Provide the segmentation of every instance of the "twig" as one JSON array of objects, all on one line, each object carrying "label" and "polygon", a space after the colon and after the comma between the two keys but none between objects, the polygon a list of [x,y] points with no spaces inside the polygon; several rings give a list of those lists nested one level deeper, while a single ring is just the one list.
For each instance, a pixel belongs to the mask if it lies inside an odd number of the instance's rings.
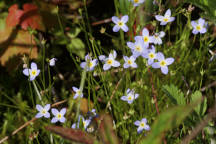
[{"label": "twig", "polygon": [[[33,118],[29,121],[28,121],[17,129],[13,131],[11,135],[10,136],[14,136],[16,134],[24,128],[28,126],[30,124],[37,120],[37,118],[33,117],[35,118]],[[52,107],[55,107],[68,101],[66,100],[65,100],[52,104],[51,108]],[[0,140],[0,144],[6,141],[7,139],[8,141],[9,136],[7,136],[5,137],[4,138]]]},{"label": "twig", "polygon": [[216,86],[216,81],[214,81],[214,82],[206,86],[205,86],[202,88],[201,89],[202,92],[211,87]]},{"label": "twig", "polygon": [[210,112],[205,119],[198,124],[196,126],[190,134],[191,135],[188,135],[182,140],[181,144],[189,144],[192,139],[196,137],[199,133],[208,123],[212,118],[216,118],[216,103],[214,106],[210,111]]},{"label": "twig", "polygon": [[102,24],[111,22],[112,21],[111,18],[109,18],[107,19],[102,20],[100,21],[94,22],[90,25],[94,26]]}]

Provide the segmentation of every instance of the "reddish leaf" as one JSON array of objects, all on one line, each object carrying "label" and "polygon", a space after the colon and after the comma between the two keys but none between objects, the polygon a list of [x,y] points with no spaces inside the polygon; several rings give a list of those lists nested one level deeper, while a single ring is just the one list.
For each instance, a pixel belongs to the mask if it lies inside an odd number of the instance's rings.
[{"label": "reddish leaf", "polygon": [[18,25],[20,21],[20,17],[23,15],[23,11],[18,9],[18,5],[16,4],[12,5],[9,9],[9,13],[6,20],[6,24],[11,27],[13,27],[17,25],[17,23]]},{"label": "reddish leaf", "polygon": [[93,144],[96,140],[93,136],[87,133],[82,131],[83,130],[77,130],[70,128],[65,128],[58,126],[49,126],[45,127],[46,129],[59,135],[66,139],[73,141],[74,141],[87,144]]}]

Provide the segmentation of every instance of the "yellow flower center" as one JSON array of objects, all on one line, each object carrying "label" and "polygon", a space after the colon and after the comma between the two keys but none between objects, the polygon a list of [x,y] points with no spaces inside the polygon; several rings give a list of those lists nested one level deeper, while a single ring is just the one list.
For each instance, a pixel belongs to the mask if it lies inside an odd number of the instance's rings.
[{"label": "yellow flower center", "polygon": [[85,127],[86,126],[86,122],[84,120],[83,122],[83,126]]},{"label": "yellow flower center", "polygon": [[169,19],[167,18],[162,19],[165,21],[163,22],[168,22]]},{"label": "yellow flower center", "polygon": [[32,70],[31,72],[33,77],[34,76],[36,75],[36,70]]},{"label": "yellow flower center", "polygon": [[148,42],[149,40],[150,39],[146,36],[142,39],[144,39],[144,42]]},{"label": "yellow flower center", "polygon": [[129,95],[128,100],[132,100],[132,96],[130,96]]},{"label": "yellow flower center", "polygon": [[113,61],[109,59],[107,62],[107,64],[111,65],[113,62]]},{"label": "yellow flower center", "polygon": [[138,3],[140,1],[138,0],[134,0],[134,3]]},{"label": "yellow flower center", "polygon": [[199,25],[197,25],[196,28],[199,32],[201,30],[201,26]]},{"label": "yellow flower center", "polygon": [[166,66],[166,63],[163,59],[160,63],[160,66],[163,66],[161,67]]},{"label": "yellow flower center", "polygon": [[145,123],[141,122],[140,125],[142,127],[146,126],[145,125]]},{"label": "yellow flower center", "polygon": [[57,118],[60,119],[61,119],[62,115],[61,114],[57,114]]},{"label": "yellow flower center", "polygon": [[149,58],[153,59],[155,57],[154,53],[150,53],[149,56]]},{"label": "yellow flower center", "polygon": [[46,110],[44,108],[41,113],[44,114],[46,114]]},{"label": "yellow flower center", "polygon": [[90,68],[94,65],[93,64],[92,62],[89,62],[88,65]]},{"label": "yellow flower center", "polygon": [[128,60],[128,64],[131,65],[132,63],[132,61],[130,60]]},{"label": "yellow flower center", "polygon": [[122,27],[124,23],[120,21],[119,20],[118,24],[121,28]]},{"label": "yellow flower center", "polygon": [[136,51],[141,51],[141,47],[139,46],[137,46],[135,47]]}]

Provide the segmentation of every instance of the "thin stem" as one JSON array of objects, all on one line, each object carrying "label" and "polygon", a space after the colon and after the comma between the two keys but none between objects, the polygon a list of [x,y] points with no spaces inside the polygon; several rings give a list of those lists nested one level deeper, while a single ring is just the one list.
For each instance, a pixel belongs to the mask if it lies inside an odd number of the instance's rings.
[{"label": "thin stem", "polygon": [[36,85],[34,80],[32,81],[33,83],[33,85],[36,92],[39,98],[39,99],[43,105],[43,102],[39,91]]}]

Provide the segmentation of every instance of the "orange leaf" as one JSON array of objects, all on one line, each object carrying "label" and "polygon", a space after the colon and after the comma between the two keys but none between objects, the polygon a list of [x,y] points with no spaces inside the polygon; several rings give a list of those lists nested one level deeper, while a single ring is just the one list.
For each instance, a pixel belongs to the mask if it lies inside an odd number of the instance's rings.
[{"label": "orange leaf", "polygon": [[13,27],[17,25],[17,23],[18,25],[20,21],[20,17],[23,15],[23,11],[18,9],[18,5],[16,4],[12,5],[9,9],[9,13],[6,20],[6,24],[9,26]]}]

